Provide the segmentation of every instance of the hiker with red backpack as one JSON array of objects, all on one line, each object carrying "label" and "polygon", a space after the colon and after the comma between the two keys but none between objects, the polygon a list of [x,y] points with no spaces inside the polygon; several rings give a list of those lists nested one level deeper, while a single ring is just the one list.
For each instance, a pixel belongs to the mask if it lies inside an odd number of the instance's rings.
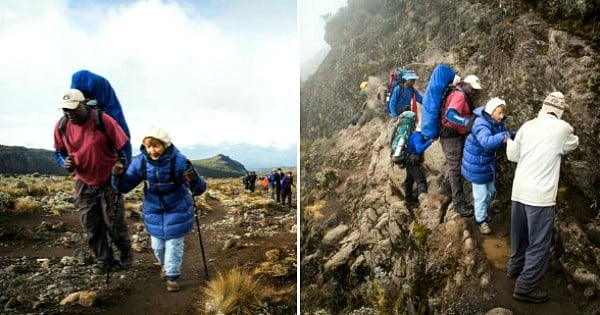
[{"label": "hiker with red backpack", "polygon": [[[132,263],[132,249],[124,214],[124,205],[122,196],[112,189],[110,182],[111,178],[111,170],[116,163],[126,164],[127,160],[125,148],[129,139],[117,121],[108,115],[86,106],[89,101],[79,89],[69,89],[61,96],[60,105],[65,116],[58,121],[54,130],[54,139],[55,157],[60,166],[75,174],[75,203],[80,215],[81,223],[87,234],[89,247],[93,252],[97,260],[97,264],[93,266],[93,273],[98,274],[106,274],[114,266],[128,268]],[[120,261],[114,260],[111,239],[120,251]],[[102,129],[97,127],[101,123]]]},{"label": "hiker with red backpack", "polygon": [[443,105],[440,132],[439,130],[440,143],[448,165],[448,170],[441,184],[440,193],[451,196],[455,211],[465,218],[473,215],[473,210],[468,208],[466,202],[463,187],[463,179],[461,173],[463,150],[467,133],[468,124],[472,125],[474,119],[471,117],[474,106],[471,99],[481,87],[479,79],[474,75],[468,75],[449,93]]},{"label": "hiker with red backpack", "polygon": [[[391,117],[395,119],[403,112],[409,110],[418,115],[417,103],[421,104],[423,100],[420,92],[414,87],[415,81],[419,79],[418,75],[412,70],[404,70],[399,74],[403,76],[396,80],[400,80],[396,86],[393,89],[389,100],[388,107]],[[416,122],[418,125],[419,119],[417,115]]]}]

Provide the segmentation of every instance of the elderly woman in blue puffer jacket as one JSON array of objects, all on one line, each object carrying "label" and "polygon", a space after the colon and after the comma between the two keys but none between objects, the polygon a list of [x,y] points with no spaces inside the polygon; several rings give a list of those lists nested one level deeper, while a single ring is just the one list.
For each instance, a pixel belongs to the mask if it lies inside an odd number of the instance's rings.
[{"label": "elderly woman in blue puffer jacket", "polygon": [[135,157],[125,172],[115,165],[112,181],[114,187],[120,192],[126,193],[136,187],[140,182],[144,180],[143,214],[145,227],[151,238],[151,245],[158,262],[162,265],[161,276],[166,278],[166,289],[171,292],[178,291],[179,287],[177,280],[180,275],[184,249],[184,237],[192,231],[195,213],[193,196],[202,194],[206,190],[207,186],[203,178],[199,176],[189,160],[172,144],[170,135],[164,130],[155,126],[150,126],[144,134],[140,154]]},{"label": "elderly woman in blue puffer jacket", "polygon": [[496,170],[496,150],[511,137],[511,133],[504,126],[505,120],[506,104],[504,100],[495,97],[489,100],[486,105],[477,108],[473,111],[475,118],[470,132],[466,139],[463,154],[461,172],[464,178],[472,183],[472,188],[475,218],[475,222],[477,223],[482,234],[489,234],[492,232],[487,222],[487,212],[490,204],[494,197],[496,190],[494,181]]}]

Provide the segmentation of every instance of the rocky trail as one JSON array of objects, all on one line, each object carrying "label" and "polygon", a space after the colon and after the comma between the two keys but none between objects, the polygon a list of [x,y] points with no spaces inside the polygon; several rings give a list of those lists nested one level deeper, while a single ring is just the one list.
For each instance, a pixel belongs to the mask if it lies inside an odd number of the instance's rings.
[{"label": "rocky trail", "polygon": [[[577,252],[589,247],[596,227],[593,222],[582,229],[563,218],[566,209],[563,203],[557,221],[551,263],[540,285],[550,294],[550,301],[539,305],[517,301],[512,296],[514,281],[506,276],[506,267],[510,253],[509,235],[510,221],[510,187],[498,185],[498,201],[490,212],[492,235],[481,235],[472,217],[464,218],[456,213],[450,200],[438,192],[445,165],[440,145],[436,142],[425,154],[425,168],[429,191],[419,197],[419,207],[406,207],[402,187],[406,170],[390,166],[388,131],[391,125],[374,101],[367,109],[358,124],[343,129],[330,139],[320,139],[313,142],[302,158],[303,163],[301,235],[301,303],[304,315],[325,310],[334,314],[425,313],[432,314],[440,311],[449,314],[598,314],[598,304],[592,279],[581,275],[596,274],[594,255],[590,260]],[[579,262],[589,262],[590,268],[576,267]],[[316,301],[308,305],[304,301]]]},{"label": "rocky trail", "polygon": [[[186,239],[180,291],[172,293],[166,291],[164,281],[159,278],[160,268],[156,264],[142,220],[138,215],[127,218],[134,249],[134,263],[130,269],[112,271],[107,285],[105,276],[94,276],[91,271],[92,261],[76,211],[60,215],[49,215],[38,213],[14,213],[0,212],[0,314],[201,314],[206,301],[201,291],[207,284],[196,225]],[[265,195],[265,206],[234,206],[231,201],[209,199],[205,203],[208,209],[199,210],[203,243],[210,281],[218,275],[236,267],[252,271],[263,282],[273,287],[278,294],[264,308],[264,314],[290,314],[295,312],[296,306],[296,211],[269,201],[264,192],[256,192]],[[94,291],[90,298],[81,294],[80,299],[62,306],[60,302],[72,293],[81,291]]]}]

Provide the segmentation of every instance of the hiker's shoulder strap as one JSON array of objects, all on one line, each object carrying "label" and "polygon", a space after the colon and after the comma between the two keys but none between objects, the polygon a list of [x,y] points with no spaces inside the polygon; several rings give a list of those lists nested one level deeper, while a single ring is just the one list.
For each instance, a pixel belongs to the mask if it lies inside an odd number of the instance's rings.
[{"label": "hiker's shoulder strap", "polygon": [[106,131],[104,125],[103,115],[103,111],[99,109],[95,108],[93,109],[94,115],[95,130],[99,130],[104,133],[106,134]]},{"label": "hiker's shoulder strap", "polygon": [[68,119],[63,115],[60,119],[59,121],[58,128],[60,134],[63,135],[65,134],[66,126]]},{"label": "hiker's shoulder strap", "polygon": [[[178,182],[176,176],[176,156],[173,156],[170,160],[170,177],[172,182],[176,183]],[[143,180],[147,180],[147,159],[143,156],[142,155],[141,168],[142,178]]]},{"label": "hiker's shoulder strap", "polygon": [[142,178],[144,181],[147,180],[147,164],[146,166],[147,161],[145,157],[142,154],[141,157],[141,166],[140,164],[141,170],[141,174]]}]

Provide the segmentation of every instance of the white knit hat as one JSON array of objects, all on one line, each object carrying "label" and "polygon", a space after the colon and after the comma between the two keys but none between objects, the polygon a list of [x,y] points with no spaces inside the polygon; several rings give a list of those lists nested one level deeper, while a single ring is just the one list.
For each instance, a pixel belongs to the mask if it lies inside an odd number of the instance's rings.
[{"label": "white knit hat", "polygon": [[165,146],[165,148],[168,148],[171,144],[171,137],[169,133],[165,130],[153,125],[151,125],[151,126],[147,128],[142,139],[143,140],[149,137],[157,139],[162,142]]},{"label": "white knit hat", "polygon": [[566,104],[563,93],[556,91],[549,94],[544,100],[540,112],[550,112],[555,114],[560,119],[566,107]]},{"label": "white knit hat", "polygon": [[487,102],[484,111],[485,109],[485,112],[491,115],[497,107],[502,105],[506,107],[506,105],[505,101],[497,97],[494,97]]}]

